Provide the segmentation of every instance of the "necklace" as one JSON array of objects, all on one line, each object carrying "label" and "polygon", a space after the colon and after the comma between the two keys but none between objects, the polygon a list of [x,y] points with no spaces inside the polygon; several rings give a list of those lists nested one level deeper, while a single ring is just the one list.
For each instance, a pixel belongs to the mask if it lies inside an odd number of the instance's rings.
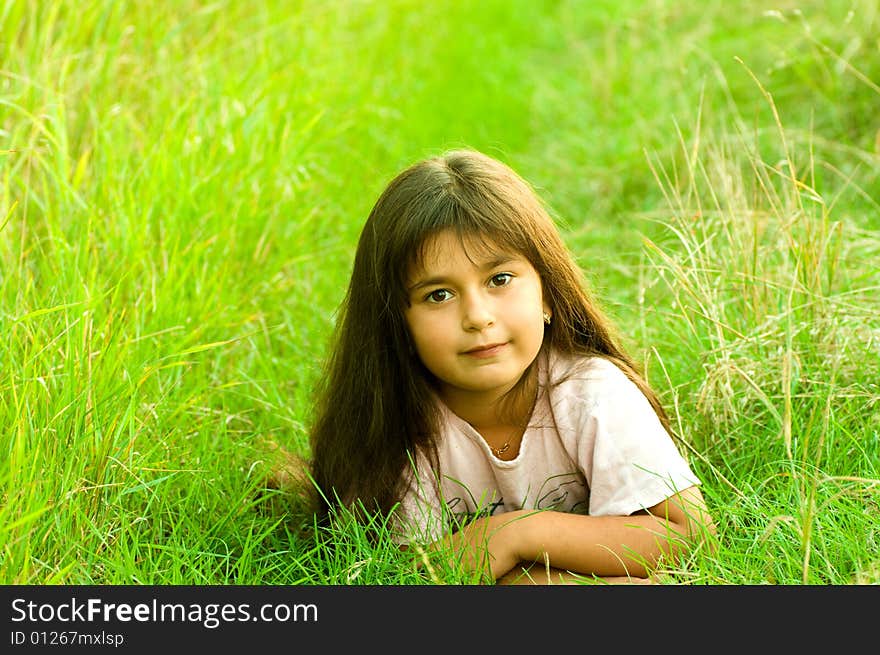
[{"label": "necklace", "polygon": [[[503,444],[497,448],[488,443],[490,450],[495,457],[501,459],[501,455],[510,450],[511,441],[516,437],[524,434],[528,421],[518,424],[514,423],[514,427],[511,433]],[[531,416],[537,397],[537,385],[533,384],[534,387],[530,393],[531,399],[527,416]]]},{"label": "necklace", "polygon": [[509,450],[512,441],[516,435],[520,434],[520,429],[515,427],[513,431],[504,443],[500,447],[496,448],[490,445],[488,446],[495,457],[500,459],[502,454]]},{"label": "necklace", "polygon": [[510,446],[510,440],[513,438],[511,437],[499,448],[495,448],[491,446],[490,447],[491,452],[498,458],[500,458],[502,454],[508,450]]}]

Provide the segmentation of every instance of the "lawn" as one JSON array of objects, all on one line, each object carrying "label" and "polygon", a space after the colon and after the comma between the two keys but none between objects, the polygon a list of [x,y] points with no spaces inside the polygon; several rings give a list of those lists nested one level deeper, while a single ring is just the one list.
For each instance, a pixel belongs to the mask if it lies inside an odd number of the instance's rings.
[{"label": "lawn", "polygon": [[0,582],[8,584],[452,584],[478,581],[451,564],[419,569],[388,542],[371,543],[356,525],[312,536],[290,497],[262,490],[274,443],[307,456],[311,401],[348,276],[358,233],[377,195],[398,170],[418,159],[457,146],[474,147],[505,161],[529,180],[546,200],[585,273],[675,420],[680,446],[699,475],[718,528],[717,544],[657,573],[670,584],[856,584],[880,581],[880,1],[870,0],[751,2],[514,1],[154,2],[9,1],[0,5],[0,117]]}]

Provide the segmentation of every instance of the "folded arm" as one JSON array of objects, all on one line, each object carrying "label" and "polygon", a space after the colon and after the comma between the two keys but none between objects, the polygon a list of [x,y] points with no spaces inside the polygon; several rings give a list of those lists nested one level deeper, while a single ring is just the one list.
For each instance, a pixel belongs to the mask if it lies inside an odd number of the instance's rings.
[{"label": "folded arm", "polygon": [[645,577],[663,556],[684,554],[706,531],[713,531],[712,521],[698,487],[694,486],[680,492],[654,506],[627,516],[588,516],[561,512],[520,510],[477,520],[434,546],[449,547],[462,556],[464,564],[472,569],[488,571],[495,580],[502,578],[521,562],[537,562],[552,568],[584,575]]}]

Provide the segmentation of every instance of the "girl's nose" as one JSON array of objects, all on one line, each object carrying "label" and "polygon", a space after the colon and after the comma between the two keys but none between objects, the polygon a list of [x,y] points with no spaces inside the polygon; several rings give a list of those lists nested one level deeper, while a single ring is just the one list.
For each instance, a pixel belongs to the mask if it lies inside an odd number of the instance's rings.
[{"label": "girl's nose", "polygon": [[462,324],[463,328],[468,331],[479,331],[491,326],[495,323],[494,314],[491,305],[486,299],[479,296],[464,299],[463,306]]}]

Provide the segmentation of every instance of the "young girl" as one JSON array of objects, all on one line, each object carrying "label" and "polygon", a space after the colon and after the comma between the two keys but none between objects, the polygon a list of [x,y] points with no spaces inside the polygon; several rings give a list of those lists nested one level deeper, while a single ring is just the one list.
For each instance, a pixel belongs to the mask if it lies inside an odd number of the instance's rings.
[{"label": "young girl", "polygon": [[610,323],[586,291],[582,275],[541,202],[529,185],[505,164],[473,150],[457,150],[417,163],[398,175],[382,193],[363,228],[326,373],[322,380],[312,436],[311,476],[319,492],[319,514],[327,518],[339,506],[391,515],[396,538],[403,546],[417,544],[462,558],[465,565],[501,581],[564,579],[566,575],[645,578],[665,553],[682,554],[711,523],[695,476],[674,445],[666,413],[628,355],[621,348]]}]

